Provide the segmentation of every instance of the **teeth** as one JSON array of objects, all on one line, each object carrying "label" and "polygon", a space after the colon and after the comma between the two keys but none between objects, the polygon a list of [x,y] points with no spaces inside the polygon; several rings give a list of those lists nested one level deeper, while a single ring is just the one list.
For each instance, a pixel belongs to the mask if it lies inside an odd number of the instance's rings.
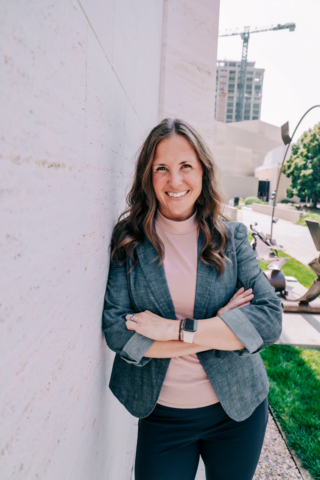
[{"label": "teeth", "polygon": [[183,191],[185,192],[173,193],[167,192],[170,197],[174,197],[177,198],[181,197],[187,193],[189,191]]}]

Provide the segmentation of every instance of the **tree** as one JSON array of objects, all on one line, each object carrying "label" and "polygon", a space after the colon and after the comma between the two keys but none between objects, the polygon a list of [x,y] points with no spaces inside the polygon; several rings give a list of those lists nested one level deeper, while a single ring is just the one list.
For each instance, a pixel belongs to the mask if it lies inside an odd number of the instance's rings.
[{"label": "tree", "polygon": [[288,178],[291,178],[291,187],[287,191],[287,197],[291,198],[295,195],[301,198],[309,197],[312,201],[313,207],[317,207],[318,200],[320,199],[320,122],[312,130],[310,129],[302,134],[302,135],[296,143],[292,145],[291,155],[284,166],[283,171]]}]

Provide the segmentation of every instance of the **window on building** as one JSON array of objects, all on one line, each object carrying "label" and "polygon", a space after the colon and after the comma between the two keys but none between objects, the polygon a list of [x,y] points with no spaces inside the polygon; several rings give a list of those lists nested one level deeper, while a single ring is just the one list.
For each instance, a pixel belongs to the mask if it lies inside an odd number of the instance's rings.
[{"label": "window on building", "polygon": [[229,93],[234,93],[235,89],[235,84],[233,83],[229,83],[228,90]]},{"label": "window on building", "polygon": [[244,114],[244,120],[250,120],[250,114]]},{"label": "window on building", "polygon": [[259,118],[259,116],[253,115],[252,120],[258,120]]},{"label": "window on building", "polygon": [[233,108],[227,108],[227,114],[233,114]]},{"label": "window on building", "polygon": [[233,104],[234,106],[233,102],[228,102],[227,105],[228,108],[233,108]]}]

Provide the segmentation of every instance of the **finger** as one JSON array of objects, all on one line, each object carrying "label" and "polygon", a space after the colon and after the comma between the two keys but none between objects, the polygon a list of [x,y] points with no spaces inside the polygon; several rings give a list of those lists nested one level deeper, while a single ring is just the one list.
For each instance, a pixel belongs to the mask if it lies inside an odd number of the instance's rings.
[{"label": "finger", "polygon": [[126,328],[129,330],[135,330],[137,326],[138,325],[134,322],[129,320],[126,323]]},{"label": "finger", "polygon": [[245,291],[240,294],[237,298],[240,299],[246,299],[251,296],[253,296],[252,291],[252,289],[249,289]]},{"label": "finger", "polygon": [[250,288],[242,291],[242,295],[251,294],[253,292],[252,288]]},{"label": "finger", "polygon": [[245,302],[250,300],[251,301],[254,297],[254,295],[252,294],[246,294],[246,295],[242,297],[242,301],[246,301]]},{"label": "finger", "polygon": [[[133,314],[127,314],[125,317],[127,321],[136,322],[138,319],[137,314]],[[133,319],[132,316],[132,315],[133,315]]]},{"label": "finger", "polygon": [[239,298],[235,299],[232,303],[236,306],[233,308],[239,308],[245,304],[246,304],[252,300],[254,296],[252,294],[244,298]]},{"label": "finger", "polygon": [[250,302],[248,302],[246,303],[241,305],[237,308],[242,308],[242,307],[250,305]]},{"label": "finger", "polygon": [[244,292],[244,287],[242,287],[238,290],[237,290],[233,296],[233,298],[235,298],[240,295]]}]

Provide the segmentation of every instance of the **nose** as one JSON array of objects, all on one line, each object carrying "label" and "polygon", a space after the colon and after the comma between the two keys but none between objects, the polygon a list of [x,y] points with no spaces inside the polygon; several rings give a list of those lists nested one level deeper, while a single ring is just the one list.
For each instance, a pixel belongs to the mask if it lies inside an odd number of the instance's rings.
[{"label": "nose", "polygon": [[168,182],[169,186],[173,188],[171,189],[176,189],[180,187],[182,183],[182,175],[180,171],[172,171]]}]

